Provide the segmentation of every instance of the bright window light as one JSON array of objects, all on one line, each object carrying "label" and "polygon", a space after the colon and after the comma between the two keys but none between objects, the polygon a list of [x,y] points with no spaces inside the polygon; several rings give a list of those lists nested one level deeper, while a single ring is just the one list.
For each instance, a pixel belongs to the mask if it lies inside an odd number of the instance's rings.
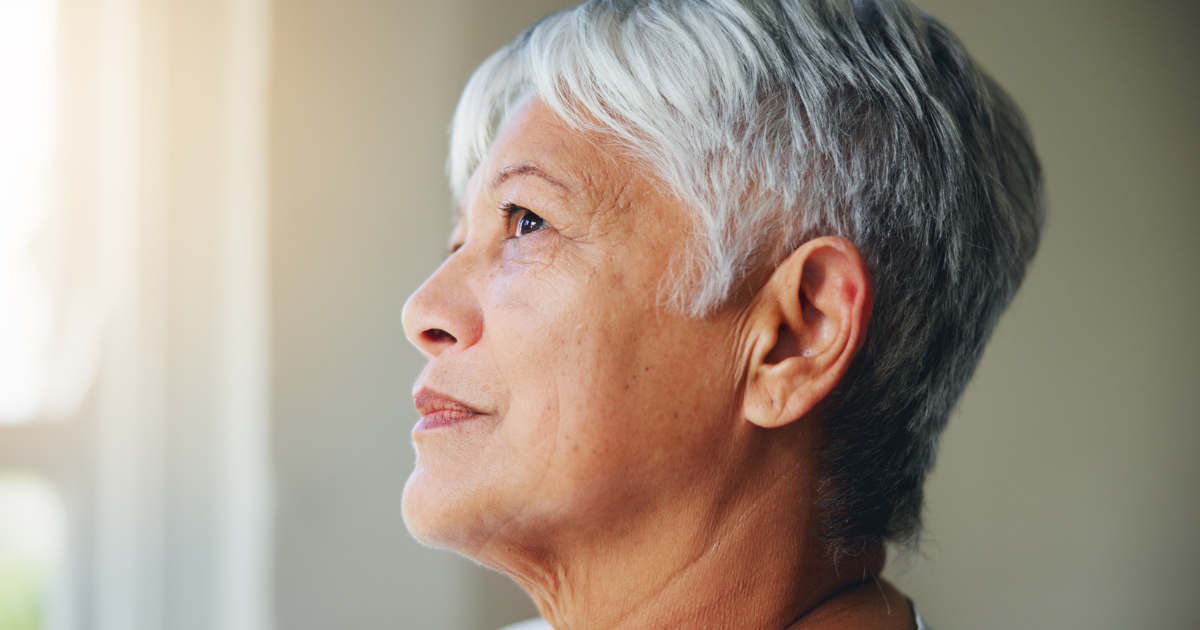
[{"label": "bright window light", "polygon": [[55,91],[56,75],[55,56],[56,4],[53,0],[0,0],[0,423],[22,422],[39,413],[48,376],[51,333],[54,328],[52,294],[39,272],[34,248],[49,207],[51,164],[55,140]]},{"label": "bright window light", "polygon": [[41,478],[29,474],[0,474],[0,630],[40,630],[46,627],[51,590],[61,559],[66,535],[64,509],[54,489]]}]

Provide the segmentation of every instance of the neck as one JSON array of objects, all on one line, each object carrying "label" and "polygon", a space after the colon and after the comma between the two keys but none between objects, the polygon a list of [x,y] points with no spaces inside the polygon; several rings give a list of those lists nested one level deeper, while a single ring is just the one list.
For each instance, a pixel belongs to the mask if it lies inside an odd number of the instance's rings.
[{"label": "neck", "polygon": [[764,630],[885,627],[881,625],[846,625],[842,622],[871,612],[902,612],[893,621],[912,620],[905,599],[889,585],[876,578],[884,563],[883,550],[834,563],[827,554],[820,535],[815,488],[805,480],[816,479],[809,456],[780,466],[757,466],[757,470],[722,477],[750,480],[714,493],[710,485],[693,492],[677,492],[655,503],[654,509],[621,526],[595,527],[571,527],[565,535],[547,535],[544,530],[520,543],[520,537],[505,537],[507,544],[496,540],[476,558],[513,576],[533,598],[543,616],[558,630],[649,630],[688,627],[713,629]]}]

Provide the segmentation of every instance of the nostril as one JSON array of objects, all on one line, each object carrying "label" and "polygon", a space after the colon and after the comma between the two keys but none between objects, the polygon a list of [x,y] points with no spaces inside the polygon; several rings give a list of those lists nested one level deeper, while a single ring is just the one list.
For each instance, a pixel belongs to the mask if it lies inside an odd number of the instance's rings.
[{"label": "nostril", "polygon": [[457,340],[454,336],[444,330],[435,328],[424,331],[422,335],[427,341],[439,345],[449,343],[453,343]]}]

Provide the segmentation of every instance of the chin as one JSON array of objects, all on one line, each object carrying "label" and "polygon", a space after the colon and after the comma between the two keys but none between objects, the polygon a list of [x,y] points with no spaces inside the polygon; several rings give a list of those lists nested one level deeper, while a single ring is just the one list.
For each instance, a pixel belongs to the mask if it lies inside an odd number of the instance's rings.
[{"label": "chin", "polygon": [[403,519],[411,535],[423,545],[456,551],[465,555],[491,534],[488,525],[498,519],[488,517],[495,512],[495,506],[488,498],[495,490],[480,483],[471,483],[461,475],[440,475],[418,463],[405,485],[402,504]]},{"label": "chin", "polygon": [[454,524],[463,519],[454,517],[454,513],[460,511],[455,509],[452,501],[445,500],[445,489],[439,492],[436,481],[431,471],[418,466],[413,471],[407,481],[403,492],[402,513],[405,524],[412,536],[418,541],[427,546],[452,549],[458,546],[454,543],[462,539],[462,524]]}]

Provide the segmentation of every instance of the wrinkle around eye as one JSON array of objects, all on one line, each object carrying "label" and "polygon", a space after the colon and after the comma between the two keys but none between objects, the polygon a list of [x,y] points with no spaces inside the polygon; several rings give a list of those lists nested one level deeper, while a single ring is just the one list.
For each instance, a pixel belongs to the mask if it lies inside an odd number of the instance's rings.
[{"label": "wrinkle around eye", "polygon": [[561,239],[553,227],[547,225],[539,230],[520,237],[512,237],[505,239],[503,259],[506,267],[510,264],[525,266],[538,265],[538,271],[550,267],[558,257],[561,244]]}]

